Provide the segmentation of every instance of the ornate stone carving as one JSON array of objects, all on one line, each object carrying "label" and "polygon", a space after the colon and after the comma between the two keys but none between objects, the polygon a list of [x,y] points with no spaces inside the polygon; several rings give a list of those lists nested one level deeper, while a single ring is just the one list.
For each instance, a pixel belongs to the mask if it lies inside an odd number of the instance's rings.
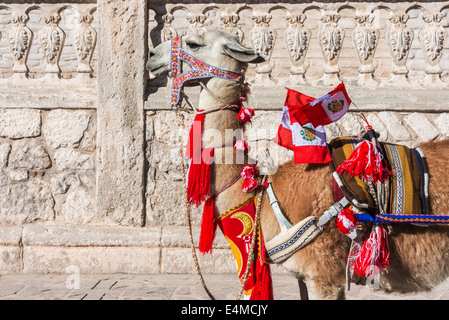
[{"label": "ornate stone carving", "polygon": [[206,19],[205,15],[201,13],[202,14],[189,14],[187,17],[188,22],[189,20],[190,25],[188,29],[186,30],[185,34],[198,33],[202,33],[208,30],[204,27],[204,23]]},{"label": "ornate stone carving", "polygon": [[92,14],[86,13],[82,15],[81,14],[79,24],[74,33],[74,41],[77,52],[78,62],[79,62],[77,70],[80,75],[88,75],[92,72],[92,68],[90,64],[96,44],[97,38],[97,33],[91,25],[93,18]]},{"label": "ornate stone carving", "polygon": [[353,42],[356,49],[360,64],[358,70],[360,74],[358,80],[361,85],[370,83],[373,84],[378,84],[374,79],[374,71],[373,60],[379,38],[379,30],[375,29],[372,25],[374,14],[356,14],[355,18],[357,25],[353,32]]},{"label": "ornate stone carving", "polygon": [[244,34],[242,30],[238,27],[238,22],[240,19],[238,15],[239,14],[233,13],[231,14],[225,15],[221,15],[220,18],[222,23],[221,30],[229,32],[235,34],[238,38],[240,42],[243,42]]},{"label": "ornate stone carving", "polygon": [[341,16],[337,13],[333,12],[326,12],[321,18],[323,25],[322,29],[318,33],[318,38],[322,54],[325,61],[324,77],[320,81],[325,85],[332,85],[341,80],[339,74],[340,70],[337,63],[342,47],[345,34],[344,30],[338,26],[338,22]]},{"label": "ornate stone carving", "polygon": [[60,55],[62,51],[65,39],[65,34],[61,28],[58,25],[61,18],[57,12],[43,16],[43,20],[46,25],[40,32],[40,36],[39,36],[44,54],[47,63],[45,71],[52,77],[60,74],[59,61]]},{"label": "ornate stone carving", "polygon": [[310,43],[311,33],[309,29],[303,25],[306,18],[305,14],[297,14],[293,15],[288,12],[287,19],[289,24],[284,33],[284,39],[289,55],[292,66],[290,70],[291,76],[289,82],[293,84],[306,84],[305,75],[306,70],[305,61],[305,57]]},{"label": "ornate stone carving", "polygon": [[172,14],[170,13],[168,13],[162,16],[162,21],[164,21],[164,28],[162,28],[162,42],[167,41],[178,36],[178,34],[175,29],[171,26],[171,24],[174,18]]},{"label": "ornate stone carving", "polygon": [[424,79],[422,83],[428,85],[437,82],[441,82],[441,78],[440,78],[442,71],[439,65],[441,58],[445,41],[447,37],[447,31],[440,25],[441,21],[444,16],[441,12],[434,13],[426,11],[423,14],[422,18],[426,23],[426,25],[419,34],[419,39],[427,59],[427,65],[425,70],[427,74],[426,78]]},{"label": "ornate stone carving", "polygon": [[266,80],[271,80],[271,74],[272,70],[269,64],[272,52],[274,48],[276,37],[276,30],[272,27],[269,24],[272,18],[271,14],[268,13],[264,14],[259,14],[255,13],[252,17],[254,24],[250,34],[253,47],[257,52],[264,55],[268,57],[267,61],[263,63],[257,65],[256,70],[256,80],[264,82]]},{"label": "ornate stone carving", "polygon": [[390,17],[391,25],[390,29],[387,31],[386,35],[387,41],[390,47],[390,52],[393,59],[393,68],[392,72],[393,74],[389,82],[391,83],[396,82],[401,83],[399,82],[409,81],[407,76],[409,71],[406,65],[407,59],[414,36],[413,32],[406,24],[409,18],[408,14],[397,15],[393,13]]},{"label": "ornate stone carving", "polygon": [[28,28],[26,24],[29,20],[29,16],[25,13],[21,14],[12,14],[11,19],[12,25],[9,31],[9,41],[10,49],[12,53],[14,59],[14,63],[13,70],[15,74],[20,74],[26,76],[28,72],[28,68],[26,64],[27,59],[30,49],[33,37],[33,32]]}]

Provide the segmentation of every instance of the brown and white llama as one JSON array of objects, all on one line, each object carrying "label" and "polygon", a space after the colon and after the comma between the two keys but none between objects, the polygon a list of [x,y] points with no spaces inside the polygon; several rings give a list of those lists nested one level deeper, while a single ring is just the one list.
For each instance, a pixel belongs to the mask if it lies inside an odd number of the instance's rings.
[{"label": "brown and white llama", "polygon": [[[388,273],[382,276],[381,287],[387,291],[409,292],[429,290],[447,278],[449,274],[449,229],[442,225],[424,227],[407,224],[392,224],[389,233],[390,264],[388,268]],[[351,240],[336,229],[335,220],[323,225],[323,232],[306,247],[298,251],[281,264],[292,273],[300,281],[312,286],[317,299],[333,299],[344,298],[345,292],[347,258]],[[333,204],[332,183],[332,171],[327,164],[294,164],[293,161],[279,166],[277,173],[269,177],[282,211],[293,225],[309,216],[319,217]],[[185,50],[206,63],[223,69],[244,72],[248,63],[260,63],[265,59],[252,49],[241,45],[233,35],[219,31],[209,31],[202,34],[192,34],[181,37],[181,46]],[[203,137],[203,147],[216,147],[215,154],[216,163],[212,165],[211,188],[212,195],[240,174],[243,164],[227,163],[224,158],[229,149],[222,146],[233,145],[234,136],[226,138],[226,130],[238,130],[241,125],[233,111],[224,110],[206,114],[203,130],[214,129],[221,133],[225,141],[217,141]],[[419,145],[427,159],[430,175],[429,193],[430,197],[430,213],[437,215],[449,215],[449,140],[430,142]],[[248,95],[249,89],[246,84],[214,77],[200,80],[209,90],[200,90],[198,109],[211,110],[222,107],[224,102],[230,104]],[[215,203],[215,213],[217,217],[222,213],[248,199],[248,194],[242,192],[242,178],[218,196]],[[170,72],[170,56],[171,44],[169,40],[151,50],[147,68],[156,77]],[[280,233],[280,228],[268,198],[264,196],[261,209],[261,225],[265,241],[268,241]]]}]

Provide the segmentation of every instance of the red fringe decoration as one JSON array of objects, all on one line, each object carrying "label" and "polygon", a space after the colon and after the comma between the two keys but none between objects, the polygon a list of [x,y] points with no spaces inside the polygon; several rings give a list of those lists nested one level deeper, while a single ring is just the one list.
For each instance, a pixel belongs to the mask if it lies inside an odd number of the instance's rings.
[{"label": "red fringe decoration", "polygon": [[344,208],[346,209],[341,210],[338,215],[337,218],[337,227],[340,232],[346,235],[350,234],[353,230],[357,228],[357,225],[359,221],[355,214],[353,210],[349,208]]},{"label": "red fringe decoration", "polygon": [[212,253],[212,245],[214,240],[216,228],[217,228],[217,224],[215,220],[214,213],[215,196],[211,196],[213,197],[208,198],[204,204],[202,217],[200,238],[199,241],[199,250],[203,255],[207,253]]},{"label": "red fringe decoration", "polygon": [[358,254],[354,267],[355,272],[361,277],[368,277],[377,275],[387,271],[387,267],[390,261],[389,256],[390,256],[387,238],[387,232],[382,226],[376,226],[374,230],[371,233],[369,237],[362,246]]},{"label": "red fringe decoration", "polygon": [[350,177],[355,176],[365,180],[371,180],[375,183],[380,181],[382,182],[388,179],[392,174],[388,169],[383,166],[382,160],[381,156],[373,143],[364,139],[352,153],[350,157],[339,166],[336,170],[339,174],[345,173],[349,175]]},{"label": "red fringe decoration", "polygon": [[262,262],[259,266],[259,270],[257,279],[256,283],[253,288],[251,293],[250,300],[273,300],[273,288],[271,274],[270,266],[267,264]]},{"label": "red fringe decoration", "polygon": [[189,203],[194,203],[198,207],[209,196],[210,186],[210,179],[211,171],[210,167],[214,154],[214,148],[207,148],[203,150],[202,155],[199,160],[194,157],[193,158],[190,165],[188,173],[187,190],[187,195]]},{"label": "red fringe decoration", "polygon": [[244,124],[250,121],[254,114],[255,113],[253,109],[247,108],[246,108],[242,106],[237,116],[239,121]]}]

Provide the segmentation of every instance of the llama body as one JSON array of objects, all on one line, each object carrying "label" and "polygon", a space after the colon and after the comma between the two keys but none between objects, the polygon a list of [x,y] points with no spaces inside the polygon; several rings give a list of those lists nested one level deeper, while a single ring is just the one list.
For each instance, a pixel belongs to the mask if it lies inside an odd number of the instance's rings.
[{"label": "llama body", "polygon": [[[424,227],[406,224],[389,226],[390,263],[387,274],[382,277],[381,286],[384,290],[406,292],[428,290],[447,278],[449,274],[449,229],[445,226]],[[313,289],[313,296],[322,299],[331,299],[344,298],[346,278],[346,266],[351,240],[336,229],[334,219],[323,226],[323,233],[307,246],[294,254],[281,264]],[[295,164],[293,161],[280,166],[275,174],[269,177],[281,209],[293,225],[309,216],[319,217],[333,204],[332,185],[332,173],[329,165],[315,164]],[[238,133],[241,125],[232,110],[224,110],[205,115],[203,131],[213,130],[220,133],[224,140],[216,142],[212,137],[203,136],[203,147],[215,147],[215,163],[212,168],[211,185],[211,194],[215,193],[239,175],[244,164],[237,162],[235,149],[226,146],[232,146],[235,141],[241,138]],[[234,36],[220,31],[210,31],[203,34],[194,34],[182,37],[181,44],[184,49],[203,61],[223,69],[244,72],[248,63],[260,62],[264,59],[253,50],[240,45]],[[423,143],[420,147],[426,156],[430,174],[430,213],[437,215],[449,215],[449,151],[449,139],[444,141]],[[247,85],[218,78],[200,80],[214,95],[205,90],[201,90],[198,109],[207,111],[223,107],[223,102],[231,104],[248,95]],[[242,191],[242,178],[217,197],[215,204],[215,217],[248,199],[250,195]],[[170,72],[170,42],[165,42],[150,51],[147,67],[155,76]],[[264,237],[268,241],[280,233],[280,228],[267,197],[264,196],[261,211],[261,224]],[[237,132],[237,135],[229,135],[229,132]],[[233,161],[229,164],[230,154]]]}]

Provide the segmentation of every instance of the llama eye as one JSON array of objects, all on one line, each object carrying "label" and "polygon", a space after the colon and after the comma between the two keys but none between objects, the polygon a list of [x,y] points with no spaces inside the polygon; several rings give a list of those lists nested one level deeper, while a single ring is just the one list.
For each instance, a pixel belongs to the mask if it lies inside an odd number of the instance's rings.
[{"label": "llama eye", "polygon": [[203,46],[197,43],[192,42],[188,42],[187,45],[191,50],[195,51],[199,49],[199,48]]}]

